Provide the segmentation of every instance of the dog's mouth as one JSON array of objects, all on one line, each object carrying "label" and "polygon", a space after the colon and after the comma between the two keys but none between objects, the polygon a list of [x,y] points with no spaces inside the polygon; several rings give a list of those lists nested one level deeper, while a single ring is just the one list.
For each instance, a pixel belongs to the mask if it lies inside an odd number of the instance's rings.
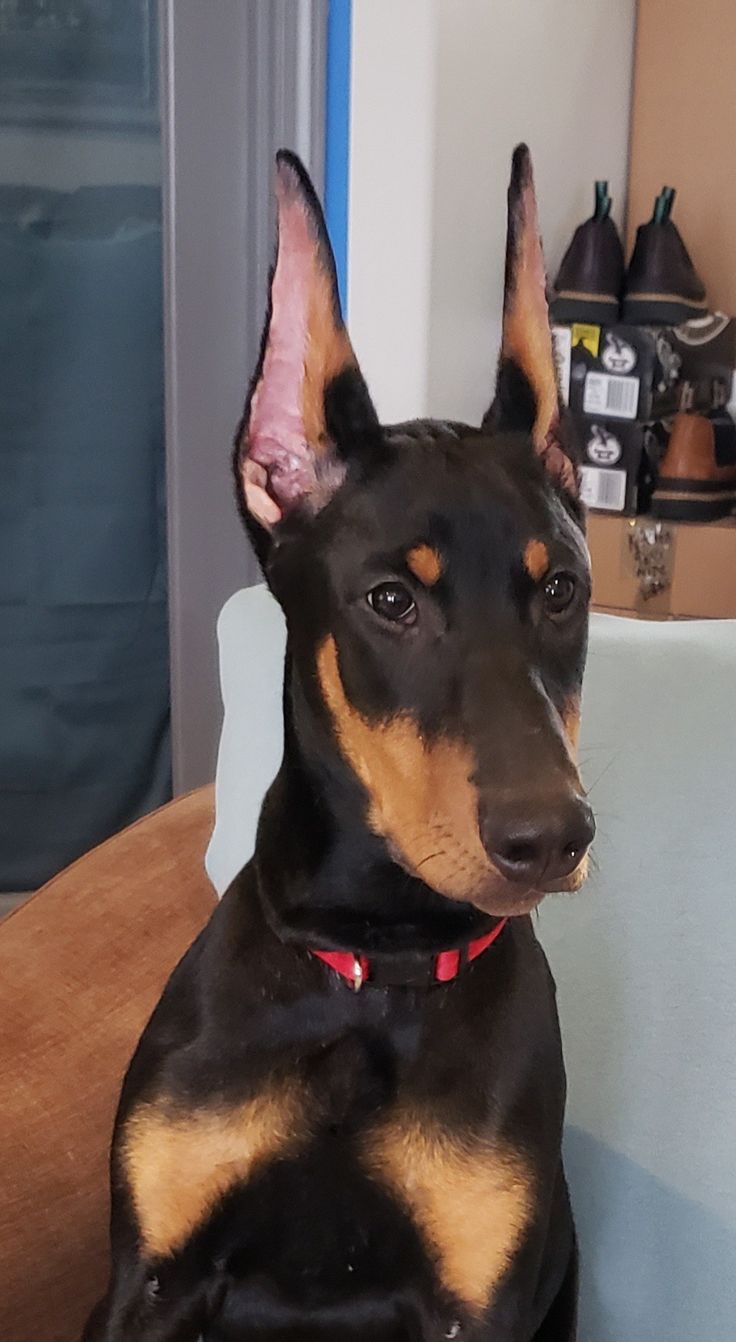
[{"label": "dog's mouth", "polygon": [[548,894],[577,892],[583,885],[588,875],[589,847],[584,848],[576,865],[571,871],[544,880],[544,871],[526,881],[519,875],[505,873],[496,866],[480,841],[480,834],[474,835],[475,842],[469,843],[448,825],[427,833],[424,855],[416,861],[395,842],[389,841],[388,848],[393,861],[410,875],[421,880],[438,894],[450,900],[469,903],[490,916],[519,916],[533,911]]},{"label": "dog's mouth", "polygon": [[[452,900],[460,899],[475,906],[484,913],[498,917],[513,917],[528,914],[538,907],[547,895],[578,892],[586,882],[589,869],[589,854],[587,850],[573,871],[566,876],[538,884],[528,885],[511,881],[491,867],[477,874],[462,893],[453,882],[453,889],[443,888],[443,883],[431,881],[431,860],[427,859],[410,874],[418,876],[439,893]],[[405,869],[410,870],[406,863],[401,862]]]},{"label": "dog's mouth", "polygon": [[525,886],[506,880],[501,876],[471,897],[470,901],[483,911],[494,916],[514,917],[524,915],[534,911],[549,894],[577,893],[585,883],[589,873],[589,851],[586,851],[575,869],[566,876],[537,886]]}]

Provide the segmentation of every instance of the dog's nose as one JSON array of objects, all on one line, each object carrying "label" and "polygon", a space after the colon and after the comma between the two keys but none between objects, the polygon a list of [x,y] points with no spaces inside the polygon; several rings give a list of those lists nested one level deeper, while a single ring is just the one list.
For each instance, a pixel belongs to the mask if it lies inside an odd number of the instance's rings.
[{"label": "dog's nose", "polygon": [[499,872],[510,881],[532,887],[547,885],[570,875],[578,865],[592,842],[595,834],[595,824],[592,810],[584,798],[573,794],[565,799],[532,811],[523,807],[495,809],[490,806],[481,823],[481,833],[485,848]]}]

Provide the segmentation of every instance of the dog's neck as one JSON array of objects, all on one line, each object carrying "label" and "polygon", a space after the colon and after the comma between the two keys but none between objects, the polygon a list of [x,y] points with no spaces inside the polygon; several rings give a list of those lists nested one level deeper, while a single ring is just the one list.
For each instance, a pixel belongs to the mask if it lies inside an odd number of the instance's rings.
[{"label": "dog's neck", "polygon": [[255,859],[260,894],[267,921],[283,940],[355,951],[436,951],[465,942],[486,930],[492,920],[469,904],[454,901],[436,892],[393,860],[383,839],[372,832],[367,823],[364,792],[302,692],[287,660],[283,759],[281,768],[264,801],[258,829]]}]

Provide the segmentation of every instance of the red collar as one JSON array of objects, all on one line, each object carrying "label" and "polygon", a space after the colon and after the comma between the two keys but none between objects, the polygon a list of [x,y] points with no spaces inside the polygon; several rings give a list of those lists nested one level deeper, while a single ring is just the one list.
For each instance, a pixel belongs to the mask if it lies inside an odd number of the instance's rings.
[{"label": "red collar", "polygon": [[[505,916],[485,935],[472,941],[462,949],[445,950],[432,957],[429,967],[428,982],[444,983],[454,980],[458,975],[463,964],[471,962],[481,955],[500,935],[508,920]],[[312,949],[311,953],[321,960],[341,976],[355,992],[376,976],[371,959],[367,956],[346,951],[332,951]]]}]

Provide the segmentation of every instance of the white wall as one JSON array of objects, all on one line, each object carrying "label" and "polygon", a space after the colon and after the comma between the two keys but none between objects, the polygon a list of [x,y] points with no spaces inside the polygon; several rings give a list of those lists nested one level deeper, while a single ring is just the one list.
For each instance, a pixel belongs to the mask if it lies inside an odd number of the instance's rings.
[{"label": "white wall", "polygon": [[427,405],[432,252],[437,13],[435,0],[353,0],[353,25],[348,287],[348,315],[352,339],[383,419],[389,423],[422,412]]},{"label": "white wall", "polygon": [[635,0],[420,0],[354,0],[349,289],[349,318],[354,344],[383,418],[426,413],[479,419],[490,398],[500,327],[505,221],[505,195],[512,147],[525,138],[534,156],[549,271],[553,274],[574,226],[591,211],[594,177],[609,178],[619,221],[623,212],[627,166]]}]

